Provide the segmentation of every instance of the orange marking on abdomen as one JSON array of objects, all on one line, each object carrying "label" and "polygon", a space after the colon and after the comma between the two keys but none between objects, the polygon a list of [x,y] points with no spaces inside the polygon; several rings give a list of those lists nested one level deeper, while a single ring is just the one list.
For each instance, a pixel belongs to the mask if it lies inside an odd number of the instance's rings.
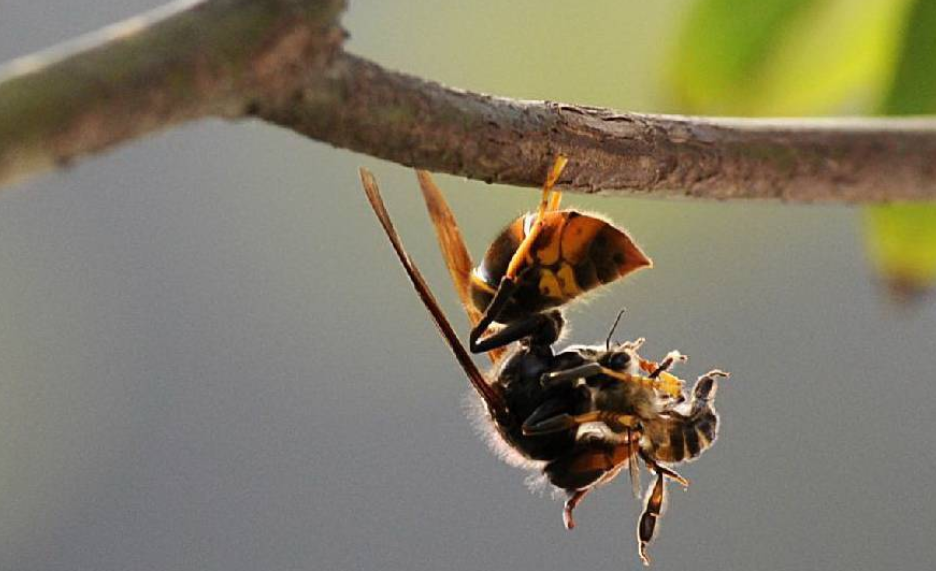
[{"label": "orange marking on abdomen", "polygon": [[599,219],[577,213],[570,213],[569,219],[565,226],[561,239],[562,258],[573,265],[580,263],[590,251],[591,245],[595,237],[602,228],[609,224]]}]

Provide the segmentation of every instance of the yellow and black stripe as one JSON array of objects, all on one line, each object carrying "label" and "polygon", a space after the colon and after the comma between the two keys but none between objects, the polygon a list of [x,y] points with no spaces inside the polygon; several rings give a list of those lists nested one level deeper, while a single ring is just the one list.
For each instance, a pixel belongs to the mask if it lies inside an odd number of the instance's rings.
[{"label": "yellow and black stripe", "polygon": [[[499,317],[500,321],[507,322],[562,305],[599,286],[610,283],[638,269],[653,265],[650,260],[624,231],[597,217],[570,210],[544,213],[542,229],[524,259],[519,262],[518,291]],[[469,286],[472,301],[481,312],[487,308],[518,249],[529,231],[536,214],[527,214],[516,219],[503,230],[488,249],[481,263],[472,273]]]},{"label": "yellow and black stripe", "polygon": [[685,418],[676,418],[654,423],[647,427],[646,434],[650,438],[653,458],[664,463],[678,463],[696,458],[713,444],[716,438],[718,418],[714,410],[707,408],[695,415]]}]

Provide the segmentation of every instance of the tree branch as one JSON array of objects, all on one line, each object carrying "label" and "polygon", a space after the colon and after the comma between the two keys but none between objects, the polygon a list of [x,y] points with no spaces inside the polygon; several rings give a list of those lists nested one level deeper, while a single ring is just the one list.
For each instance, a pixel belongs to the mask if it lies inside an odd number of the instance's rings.
[{"label": "tree branch", "polygon": [[550,102],[519,101],[461,91],[388,70],[340,50],[344,35],[337,23],[343,0],[209,0],[199,3],[188,2],[102,31],[77,45],[14,62],[0,76],[0,184],[164,127],[200,117],[257,117],[322,141],[403,164],[487,181],[539,186],[555,152],[565,152],[572,159],[560,183],[567,189],[591,192],[730,198],[776,198],[794,201],[867,201],[936,199],[936,120],[739,120],[638,114]]},{"label": "tree branch", "polygon": [[802,201],[872,201],[892,199],[936,199],[936,120],[743,120],[637,114],[551,102],[520,101],[462,91],[387,70],[353,55],[343,54],[334,61],[331,73],[305,89],[302,99],[286,106],[260,106],[256,111],[260,117],[331,144],[422,169],[440,171],[486,181],[531,186],[540,186],[556,152],[564,152],[572,158],[560,182],[566,189],[609,194],[616,191],[722,198],[777,198]]},{"label": "tree branch", "polygon": [[45,52],[15,60],[0,71],[0,184],[56,166],[168,126],[212,115],[233,117],[245,114],[251,100],[274,103],[291,96],[307,79],[328,67],[346,35],[336,22],[345,4],[344,0],[181,0]]}]

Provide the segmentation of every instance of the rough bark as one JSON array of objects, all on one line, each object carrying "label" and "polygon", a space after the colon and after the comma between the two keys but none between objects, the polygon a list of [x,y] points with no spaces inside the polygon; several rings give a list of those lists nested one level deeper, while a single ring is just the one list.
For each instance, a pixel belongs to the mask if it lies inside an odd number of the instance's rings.
[{"label": "rough bark", "polygon": [[341,50],[344,33],[336,21],[344,6],[343,0],[209,0],[182,2],[104,30],[75,43],[11,63],[0,74],[0,185],[170,126],[202,117],[259,118],[330,144],[410,166],[493,182],[538,186],[557,151],[572,159],[559,184],[566,189],[588,192],[673,196],[862,202],[936,199],[936,119],[756,120],[649,115],[552,102],[514,100],[462,91],[389,70]]},{"label": "rough bark", "polygon": [[334,61],[331,73],[322,76],[289,106],[259,106],[257,116],[331,144],[422,169],[445,172],[491,182],[539,186],[557,151],[571,157],[559,184],[567,189],[604,194],[630,193],[718,198],[774,198],[799,201],[866,201],[936,199],[936,119],[900,119],[754,120],[637,114],[554,102],[513,100],[454,89],[383,68],[353,55],[343,54]]},{"label": "rough bark", "polygon": [[345,36],[336,21],[344,7],[344,0],[185,0],[112,26],[85,37],[41,53],[15,60],[0,70],[0,184],[61,165],[80,157],[176,124],[208,116],[243,116],[254,99],[275,103],[295,92],[298,86],[330,65]]}]

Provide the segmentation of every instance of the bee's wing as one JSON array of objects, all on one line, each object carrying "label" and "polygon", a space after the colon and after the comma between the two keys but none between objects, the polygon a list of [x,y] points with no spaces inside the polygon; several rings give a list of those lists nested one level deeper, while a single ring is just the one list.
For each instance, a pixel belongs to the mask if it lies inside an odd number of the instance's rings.
[{"label": "bee's wing", "polygon": [[[638,441],[634,440],[629,443],[631,451],[628,460],[628,467],[632,488],[632,492],[635,498],[640,498],[641,494],[640,470],[637,451],[639,446]],[[639,436],[631,430],[630,435],[632,439],[639,438]]]},{"label": "bee's wing", "polygon": [[[474,264],[462,237],[455,218],[442,193],[427,171],[417,170],[416,173],[429,214],[437,235],[440,248],[457,294],[468,316],[471,327],[477,326],[483,314],[472,303],[469,290],[470,277]],[[505,352],[505,348],[501,347],[487,353],[490,358],[495,364]]]},{"label": "bee's wing", "polygon": [[368,199],[396,254],[417,292],[430,314],[435,324],[468,377],[471,384],[485,402],[493,414],[498,415],[505,410],[502,394],[490,385],[484,375],[480,372],[463,346],[442,311],[421,274],[406,252],[389,216],[381,197],[376,181],[372,173],[362,167],[360,171],[362,183]]}]

